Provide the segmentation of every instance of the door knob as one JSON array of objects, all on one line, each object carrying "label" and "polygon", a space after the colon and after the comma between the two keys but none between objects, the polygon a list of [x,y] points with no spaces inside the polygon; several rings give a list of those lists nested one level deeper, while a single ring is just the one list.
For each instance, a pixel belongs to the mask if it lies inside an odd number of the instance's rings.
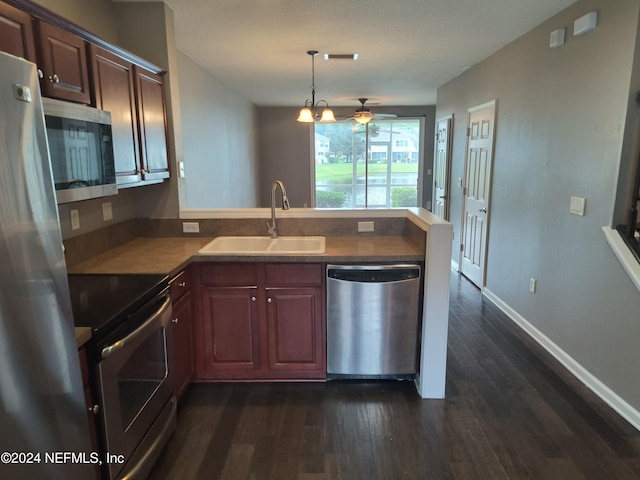
[{"label": "door knob", "polygon": [[478,212],[484,213],[486,214],[487,213],[487,209],[485,208],[481,208],[483,209],[478,209]]},{"label": "door knob", "polygon": [[443,195],[438,198],[444,199],[447,199],[448,198],[447,195]]}]

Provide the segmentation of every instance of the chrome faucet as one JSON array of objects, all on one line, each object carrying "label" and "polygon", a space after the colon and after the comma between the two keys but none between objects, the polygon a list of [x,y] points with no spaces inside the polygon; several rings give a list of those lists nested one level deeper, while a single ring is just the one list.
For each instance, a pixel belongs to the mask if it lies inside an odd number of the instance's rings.
[{"label": "chrome faucet", "polygon": [[275,206],[276,201],[275,196],[276,189],[279,185],[282,195],[282,210],[288,210],[290,206],[289,202],[283,182],[279,180],[277,180],[272,183],[271,190],[271,225],[267,221],[268,231],[272,239],[278,238],[277,237],[276,225]]}]

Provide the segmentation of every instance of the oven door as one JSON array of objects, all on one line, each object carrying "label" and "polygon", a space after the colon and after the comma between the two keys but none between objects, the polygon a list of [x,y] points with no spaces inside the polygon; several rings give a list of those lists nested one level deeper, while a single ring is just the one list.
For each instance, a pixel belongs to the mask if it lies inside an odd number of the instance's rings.
[{"label": "oven door", "polygon": [[172,311],[169,295],[165,295],[138,313],[145,317],[141,323],[134,318],[129,321],[140,325],[122,338],[109,338],[101,348],[102,359],[98,365],[104,434],[107,459],[102,459],[107,465],[109,478],[137,478],[131,471],[147,470],[150,466],[139,463],[153,463],[157,457],[152,450],[160,450],[175,428],[175,411],[174,382],[172,370],[173,360],[173,344],[171,322]]}]

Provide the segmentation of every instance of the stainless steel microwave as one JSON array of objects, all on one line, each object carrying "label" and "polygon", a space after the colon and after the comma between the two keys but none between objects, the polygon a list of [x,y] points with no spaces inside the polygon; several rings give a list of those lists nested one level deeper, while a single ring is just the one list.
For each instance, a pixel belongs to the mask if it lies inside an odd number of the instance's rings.
[{"label": "stainless steel microwave", "polygon": [[47,98],[43,98],[43,104],[52,170],[58,204],[71,202],[117,194],[118,190],[116,182],[111,117],[109,112],[86,106]]}]

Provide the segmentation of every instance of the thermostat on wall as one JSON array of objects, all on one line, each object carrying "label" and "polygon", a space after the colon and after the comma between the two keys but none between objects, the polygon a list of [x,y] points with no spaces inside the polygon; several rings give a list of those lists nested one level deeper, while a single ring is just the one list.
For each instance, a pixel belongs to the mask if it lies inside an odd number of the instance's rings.
[{"label": "thermostat on wall", "polygon": [[597,22],[597,12],[593,11],[575,20],[573,33],[575,37],[576,36],[584,35],[596,28]]}]

